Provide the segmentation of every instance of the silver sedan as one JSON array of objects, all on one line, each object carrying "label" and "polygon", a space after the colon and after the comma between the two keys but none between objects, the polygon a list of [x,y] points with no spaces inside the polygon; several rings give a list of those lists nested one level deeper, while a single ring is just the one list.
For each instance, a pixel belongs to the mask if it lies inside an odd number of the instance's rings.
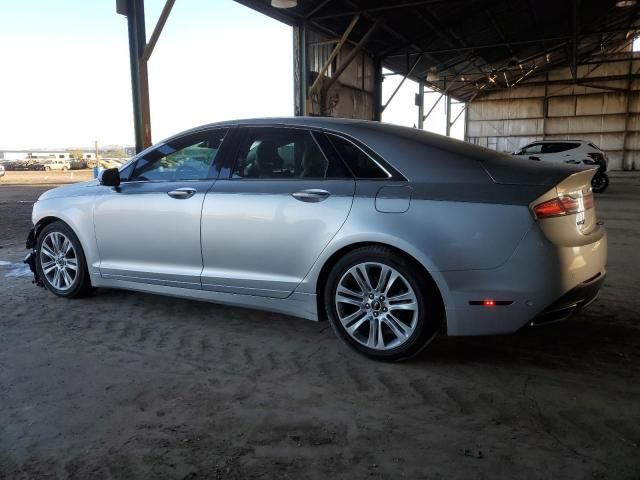
[{"label": "silver sedan", "polygon": [[338,336],[355,349],[376,359],[399,360],[419,353],[443,326],[449,335],[478,335],[514,332],[524,326],[562,319],[594,300],[604,279],[607,250],[605,229],[597,222],[590,181],[595,171],[527,161],[418,130],[372,122],[321,118],[286,118],[226,122],[199,127],[170,138],[138,154],[121,168],[106,170],[98,180],[53,189],[43,194],[33,208],[33,227],[27,242],[29,263],[38,282],[57,296],[72,298],[85,294],[93,287],[119,288],[274,311],[318,321],[328,318]]}]

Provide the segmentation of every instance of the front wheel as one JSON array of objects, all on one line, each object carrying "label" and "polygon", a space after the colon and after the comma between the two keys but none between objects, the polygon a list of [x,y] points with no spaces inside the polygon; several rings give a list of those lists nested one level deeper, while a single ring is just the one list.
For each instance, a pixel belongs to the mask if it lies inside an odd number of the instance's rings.
[{"label": "front wheel", "polygon": [[36,251],[36,266],[39,278],[43,281],[46,288],[57,296],[71,298],[82,296],[89,292],[91,286],[85,257],[79,241],[72,229],[63,222],[56,221],[45,226],[38,236]]},{"label": "front wheel", "polygon": [[442,304],[434,284],[403,256],[386,247],[373,246],[360,248],[350,252],[337,262],[329,275],[325,290],[325,308],[333,328],[337,335],[354,349],[374,359],[390,361],[402,360],[416,355],[434,338],[444,318]]},{"label": "front wheel", "polygon": [[609,179],[606,173],[602,173],[598,172],[593,176],[591,183],[593,192],[597,193],[601,193],[605,191],[609,184]]}]

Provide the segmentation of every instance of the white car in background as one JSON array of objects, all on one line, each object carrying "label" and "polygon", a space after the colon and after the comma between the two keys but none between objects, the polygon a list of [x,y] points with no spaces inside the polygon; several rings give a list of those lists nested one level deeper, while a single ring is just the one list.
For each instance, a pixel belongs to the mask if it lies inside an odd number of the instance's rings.
[{"label": "white car in background", "polygon": [[71,164],[69,160],[63,159],[48,159],[41,162],[45,167],[46,171],[56,170],[60,170],[65,171],[71,169]]},{"label": "white car in background", "polygon": [[530,143],[512,154],[519,156],[526,156],[531,160],[560,163],[592,165],[599,168],[593,178],[592,183],[593,191],[600,193],[604,191],[608,185],[609,181],[606,172],[608,164],[608,159],[604,152],[593,143],[585,140],[543,140]]},{"label": "white car in background", "polygon": [[5,170],[4,166],[0,164],[0,177],[3,177],[5,174]]}]

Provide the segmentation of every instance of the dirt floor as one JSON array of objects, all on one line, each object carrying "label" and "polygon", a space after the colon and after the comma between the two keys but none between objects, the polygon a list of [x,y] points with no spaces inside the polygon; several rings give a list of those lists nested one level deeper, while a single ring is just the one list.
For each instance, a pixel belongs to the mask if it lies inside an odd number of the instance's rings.
[{"label": "dirt floor", "polygon": [[311,479],[329,478],[488,479],[640,479],[640,174],[613,174],[610,189],[596,200],[599,214],[608,227],[610,251],[609,275],[600,297],[589,310],[573,320],[504,337],[438,338],[421,358],[402,364],[378,364],[348,350],[334,335],[326,322],[316,323],[273,314],[129,292],[99,289],[89,300],[63,301],[33,284],[21,261],[26,252],[22,243],[30,224],[31,203],[52,184],[89,177],[91,173],[9,173],[0,180],[0,451],[0,479],[28,478]]}]

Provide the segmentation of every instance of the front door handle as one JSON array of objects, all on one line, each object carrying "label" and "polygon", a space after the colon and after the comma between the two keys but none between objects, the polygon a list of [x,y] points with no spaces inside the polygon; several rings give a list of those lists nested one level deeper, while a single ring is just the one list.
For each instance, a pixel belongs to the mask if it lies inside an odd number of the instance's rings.
[{"label": "front door handle", "polygon": [[315,203],[320,202],[326,199],[331,195],[328,191],[320,189],[306,189],[291,194],[296,199],[303,202],[311,203]]},{"label": "front door handle", "polygon": [[194,188],[188,187],[179,188],[168,192],[167,193],[170,197],[178,199],[186,199],[191,197],[197,193],[197,190]]}]

